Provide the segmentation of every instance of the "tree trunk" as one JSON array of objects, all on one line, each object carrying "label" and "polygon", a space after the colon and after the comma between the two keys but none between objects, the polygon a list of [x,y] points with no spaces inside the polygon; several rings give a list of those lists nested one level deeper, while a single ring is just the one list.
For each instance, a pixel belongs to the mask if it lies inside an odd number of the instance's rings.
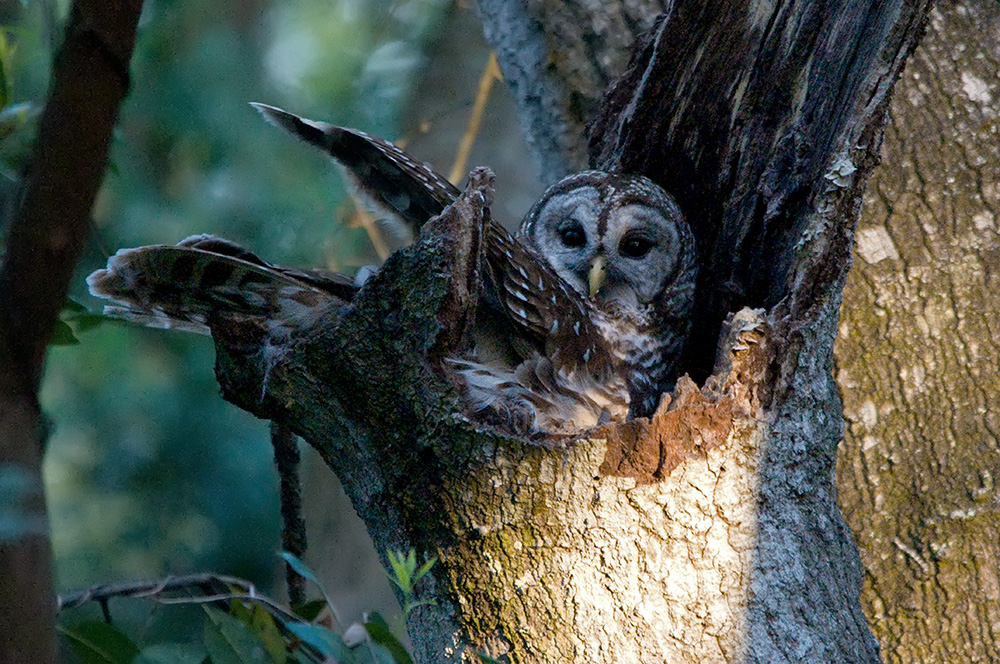
[{"label": "tree trunk", "polygon": [[41,121],[23,200],[7,234],[4,259],[0,269],[0,488],[4,499],[0,514],[0,661],[11,664],[56,662],[55,601],[51,569],[51,554],[41,475],[45,428],[36,396],[46,350],[87,232],[91,208],[104,174],[109,144],[120,103],[128,87],[128,69],[141,7],[141,1],[80,0],[74,3],[64,41],[54,63],[51,89]]},{"label": "tree trunk", "polygon": [[[477,426],[462,416],[458,395],[440,361],[459,331],[469,296],[454,288],[474,247],[463,232],[483,212],[465,198],[426,228],[418,243],[393,255],[346,310],[320,319],[309,332],[281,349],[267,347],[257,329],[233,330],[217,337],[217,373],[226,398],[258,415],[279,420],[309,441],[338,475],[381,551],[412,548],[439,559],[421,592],[437,603],[412,613],[409,626],[420,662],[468,659],[473,649],[518,662],[876,662],[880,656],[859,604],[861,570],[856,550],[836,505],[831,473],[843,422],[832,374],[832,347],[861,193],[877,158],[890,89],[917,39],[926,1],[875,3],[683,2],[654,22],[600,106],[588,147],[592,165],[647,174],[676,196],[692,223],[702,261],[695,335],[683,365],[703,387],[683,377],[652,419],[612,425],[566,445],[541,447]],[[545,4],[525,5],[482,1],[482,9],[509,81],[546,81],[537,91],[519,90],[523,114],[551,178],[579,164],[582,146],[562,113],[585,108],[587,77],[572,78],[557,64],[566,52],[546,20],[573,21],[592,61],[613,67],[627,58],[590,29],[627,22],[621,9],[602,4],[600,21],[583,7],[569,19]]]},{"label": "tree trunk", "polygon": [[673,6],[672,0],[620,0],[616,2],[592,2],[543,0],[529,3],[504,0],[477,0],[484,23],[484,32],[503,68],[505,79],[515,98],[528,143],[538,157],[543,181],[550,184],[566,174],[584,169],[588,164],[586,126],[600,113],[606,89],[624,70],[634,43],[651,27],[656,17]]},{"label": "tree trunk", "polygon": [[940,2],[932,12],[928,33],[906,69],[892,106],[893,124],[883,148],[884,163],[872,181],[856,239],[859,260],[849,276],[836,356],[848,429],[838,468],[839,497],[858,540],[867,573],[862,603],[889,662],[1000,661],[1000,521],[996,508],[1000,470],[1000,410],[994,402],[1000,390],[1000,316],[997,225],[1000,220],[1000,86],[996,75],[1000,67],[1000,6],[994,1]]}]

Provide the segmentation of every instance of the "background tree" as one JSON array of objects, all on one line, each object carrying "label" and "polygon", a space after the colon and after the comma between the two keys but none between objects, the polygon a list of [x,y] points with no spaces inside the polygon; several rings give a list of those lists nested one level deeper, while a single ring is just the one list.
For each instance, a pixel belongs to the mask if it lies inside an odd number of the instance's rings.
[{"label": "background tree", "polygon": [[996,628],[998,613],[996,479],[1000,470],[998,412],[997,259],[997,222],[1000,217],[1000,145],[999,134],[1000,7],[994,2],[940,2],[931,13],[926,34],[897,86],[881,164],[870,184],[857,236],[857,259],[846,287],[835,360],[848,426],[838,465],[839,498],[859,544],[866,574],[863,604],[888,662],[996,661],[1000,656]]},{"label": "background tree", "polygon": [[[8,663],[56,661],[51,554],[41,473],[46,427],[37,398],[44,360],[73,271],[83,247],[90,211],[104,175],[110,140],[122,99],[129,86],[128,68],[141,6],[141,1],[97,2],[82,0],[73,4],[65,38],[54,61],[52,86],[39,125],[31,170],[24,183],[24,192],[7,231],[0,271],[0,481],[4,498],[0,544],[0,603],[4,608],[0,615],[0,659]],[[6,89],[2,106],[9,112]]]}]

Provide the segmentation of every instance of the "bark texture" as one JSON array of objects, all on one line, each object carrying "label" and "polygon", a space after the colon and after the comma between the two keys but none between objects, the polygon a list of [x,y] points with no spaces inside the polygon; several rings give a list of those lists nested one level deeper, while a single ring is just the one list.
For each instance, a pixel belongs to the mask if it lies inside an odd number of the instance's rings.
[{"label": "bark texture", "polygon": [[634,42],[649,29],[656,17],[673,6],[673,0],[625,0],[614,2],[595,0],[533,0],[529,2],[502,0],[478,0],[477,4],[483,19],[485,37],[496,54],[506,81],[514,96],[528,143],[536,155],[543,183],[550,184],[567,174],[587,168],[586,127],[598,114],[603,104],[605,89],[623,72]]},{"label": "bark texture", "polygon": [[4,261],[0,269],[0,485],[7,501],[0,508],[0,646],[0,662],[55,662],[55,600],[51,571],[51,556],[41,477],[41,463],[45,434],[36,394],[44,356],[87,232],[91,208],[104,174],[110,139],[121,101],[128,87],[128,68],[141,6],[141,1],[78,0],[73,6],[66,36],[54,63],[52,88],[43,114],[24,197],[8,232]]},{"label": "bark texture", "polygon": [[1000,410],[994,402],[1000,390],[1000,299],[1000,240],[997,229],[1000,212],[1000,5],[993,1],[939,2],[932,13],[926,37],[908,65],[892,105],[893,122],[883,148],[883,164],[872,180],[857,235],[857,260],[846,287],[836,358],[848,427],[838,466],[839,498],[856,535],[867,572],[862,603],[889,662],[1000,661],[1000,519],[996,510],[1000,472]]},{"label": "bark texture", "polygon": [[[218,373],[226,398],[260,416],[281,420],[312,444],[337,473],[380,550],[410,547],[440,557],[423,591],[438,602],[413,614],[409,627],[421,662],[471,658],[471,648],[518,662],[876,662],[880,656],[859,604],[861,571],[856,550],[837,507],[832,480],[836,446],[842,434],[840,402],[832,376],[832,345],[862,190],[877,158],[891,87],[917,39],[926,1],[869,3],[680,2],[643,38],[603,104],[588,147],[592,164],[644,173],[674,192],[691,218],[705,267],[699,287],[699,328],[687,364],[698,383],[682,379],[654,417],[596,431],[586,439],[545,448],[478,427],[461,415],[457,392],[441,362],[461,339],[474,295],[467,279],[477,240],[466,232],[487,211],[470,195],[428,226],[418,243],[393,255],[348,308],[330,314],[284,348],[271,348],[256,330],[234,330],[217,337]],[[544,4],[503,3],[494,14],[483,1],[488,31],[502,48],[522,52],[505,61],[508,81],[546,80],[533,92],[519,92],[532,131],[568,136],[556,112],[591,85],[554,67],[558,52],[538,50],[554,14]],[[561,30],[589,35],[616,6],[603,5],[593,17],[582,6]],[[555,140],[541,151],[561,155],[549,176],[578,161]]]}]

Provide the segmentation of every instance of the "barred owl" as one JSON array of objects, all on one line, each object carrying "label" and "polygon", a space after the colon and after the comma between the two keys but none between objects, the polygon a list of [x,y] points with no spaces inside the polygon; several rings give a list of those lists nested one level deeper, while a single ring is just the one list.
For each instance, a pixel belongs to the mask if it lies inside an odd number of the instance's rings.
[{"label": "barred owl", "polygon": [[[696,274],[694,247],[690,231],[672,198],[644,177],[589,171],[567,177],[549,189],[529,212],[515,237],[493,221],[487,221],[483,292],[472,346],[445,361],[464,381],[469,409],[477,418],[528,435],[538,433],[571,434],[604,422],[652,414],[661,393],[671,385],[687,332]],[[219,312],[242,308],[264,319],[277,332],[310,311],[345,306],[362,285],[330,272],[277,268],[230,243],[211,236],[198,236],[173,247],[144,247],[122,251],[88,279],[93,294],[118,302],[105,311],[154,327],[172,325],[206,332]],[[459,190],[428,166],[388,143],[364,133],[306,119],[269,106],[254,105],[270,121],[323,150],[344,166],[362,191],[415,232],[457,198]]]}]

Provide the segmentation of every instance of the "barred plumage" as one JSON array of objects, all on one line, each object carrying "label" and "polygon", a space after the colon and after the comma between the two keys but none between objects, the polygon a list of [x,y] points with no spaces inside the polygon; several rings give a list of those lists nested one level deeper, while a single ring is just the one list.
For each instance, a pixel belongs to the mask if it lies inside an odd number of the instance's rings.
[{"label": "barred plumage", "polygon": [[[601,423],[650,414],[676,376],[676,364],[686,337],[695,278],[695,252],[690,232],[673,199],[647,178],[590,171],[570,176],[549,189],[530,211],[515,237],[495,222],[487,221],[483,292],[471,347],[445,362],[465,380],[469,410],[480,420],[524,434],[547,433],[572,434]],[[173,247],[145,247],[121,251],[87,281],[95,295],[116,301],[107,312],[146,325],[176,327],[203,332],[225,317],[258,317],[277,336],[308,321],[310,308],[335,309],[349,302],[360,285],[352,279],[329,272],[281,269],[230,243],[211,236],[198,236]],[[427,165],[385,141],[361,132],[309,120],[270,106],[254,105],[269,121],[324,151],[345,167],[362,191],[416,232],[459,196],[459,190]]]}]

